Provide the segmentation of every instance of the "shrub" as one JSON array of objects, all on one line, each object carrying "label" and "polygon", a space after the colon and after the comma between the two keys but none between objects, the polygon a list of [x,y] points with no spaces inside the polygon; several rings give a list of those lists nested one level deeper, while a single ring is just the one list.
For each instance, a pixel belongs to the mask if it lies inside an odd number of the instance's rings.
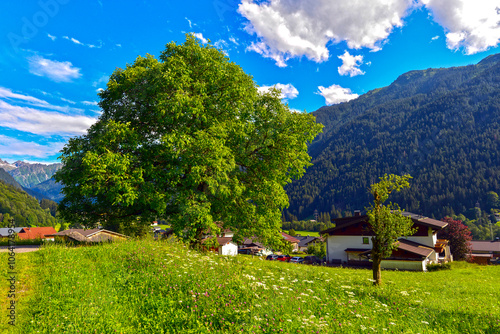
[{"label": "shrub", "polygon": [[427,269],[429,272],[443,270],[450,270],[451,268],[451,264],[449,263],[431,263],[427,265]]}]

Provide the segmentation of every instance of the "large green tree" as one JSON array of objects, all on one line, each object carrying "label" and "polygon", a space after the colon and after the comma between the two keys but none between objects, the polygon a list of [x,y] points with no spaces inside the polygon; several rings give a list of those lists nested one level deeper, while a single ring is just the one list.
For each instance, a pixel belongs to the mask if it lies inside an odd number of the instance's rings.
[{"label": "large green tree", "polygon": [[282,103],[276,89],[262,95],[251,77],[235,64],[220,50],[210,45],[201,45],[192,35],[188,35],[184,44],[169,43],[158,59],[150,55],[139,57],[124,69],[118,69],[112,74],[105,90],[100,93],[102,114],[86,135],[71,139],[62,152],[63,168],[55,174],[55,179],[64,185],[63,192],[65,196],[58,206],[64,219],[90,225],[99,222],[108,227],[124,231],[144,226],[157,219],[166,219],[177,235],[195,244],[209,228],[215,234],[221,228],[230,228],[236,232],[236,238],[255,235],[274,246],[280,243],[280,210],[288,205],[288,198],[283,187],[293,179],[300,178],[311,161],[307,151],[307,143],[312,141],[322,128],[311,114],[291,112],[288,105]]},{"label": "large green tree", "polygon": [[373,202],[367,211],[370,227],[374,235],[372,237],[372,248],[371,255],[373,263],[373,280],[375,285],[380,285],[382,281],[381,274],[381,260],[388,257],[392,254],[392,251],[398,248],[398,244],[397,239],[402,236],[408,236],[415,233],[412,220],[408,217],[403,216],[398,204],[392,203],[384,204],[392,192],[401,190],[403,188],[409,188],[409,183],[410,175],[406,175],[400,176],[392,174],[388,175],[387,174],[380,178],[379,182],[371,185],[370,191],[374,198]]}]

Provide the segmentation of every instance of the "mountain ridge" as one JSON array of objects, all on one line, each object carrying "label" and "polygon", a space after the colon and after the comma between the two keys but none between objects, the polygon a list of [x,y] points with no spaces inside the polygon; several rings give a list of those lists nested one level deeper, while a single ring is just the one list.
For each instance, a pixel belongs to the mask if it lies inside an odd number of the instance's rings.
[{"label": "mountain ridge", "polygon": [[494,55],[484,59],[477,64],[468,66],[410,71],[399,76],[391,85],[373,90],[351,101],[338,105],[322,107],[313,113],[317,121],[325,126],[324,131],[308,147],[314,165],[307,170],[303,178],[286,187],[290,200],[290,207],[285,211],[300,218],[310,216],[315,209],[322,212],[362,209],[368,206],[370,201],[368,187],[386,173],[410,173],[414,178],[410,189],[393,197],[403,208],[441,218],[446,214],[458,213],[473,207],[477,201],[484,203],[485,193],[489,191],[499,192],[500,174],[492,167],[500,164],[500,98],[500,55]]}]

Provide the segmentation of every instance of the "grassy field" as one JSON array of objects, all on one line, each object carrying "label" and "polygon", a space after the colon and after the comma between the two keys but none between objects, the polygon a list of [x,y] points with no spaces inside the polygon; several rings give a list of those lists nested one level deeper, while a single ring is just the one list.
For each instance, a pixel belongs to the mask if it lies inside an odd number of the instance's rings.
[{"label": "grassy field", "polygon": [[[8,282],[1,280],[2,314],[0,332],[5,333],[359,333],[500,333],[499,293],[500,289],[500,266],[479,267],[456,262],[452,270],[426,273],[383,271],[384,286],[378,288],[371,286],[371,271],[289,264],[241,256],[230,258],[198,253],[176,244],[150,241],[131,241],[118,244],[67,249],[61,246],[49,246],[37,252],[16,255],[17,286],[16,327],[6,324]],[[3,276],[7,275],[7,254],[2,252],[0,260]]]},{"label": "grassy field", "polygon": [[310,236],[319,237],[319,232],[303,231],[296,231],[295,230],[296,234],[300,234],[302,236]]}]

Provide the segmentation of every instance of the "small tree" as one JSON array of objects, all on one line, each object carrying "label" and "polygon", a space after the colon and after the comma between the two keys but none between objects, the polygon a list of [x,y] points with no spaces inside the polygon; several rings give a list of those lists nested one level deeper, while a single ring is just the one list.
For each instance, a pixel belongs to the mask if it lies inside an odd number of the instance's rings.
[{"label": "small tree", "polygon": [[372,238],[372,246],[373,275],[374,285],[381,285],[381,260],[392,255],[392,251],[398,248],[397,238],[414,234],[415,230],[411,228],[413,224],[410,218],[402,215],[399,206],[390,202],[386,206],[384,203],[392,192],[401,190],[403,188],[409,188],[409,183],[410,175],[405,175],[401,176],[390,174],[380,178],[379,182],[371,185],[370,191],[374,197],[374,201],[371,206],[367,211],[369,218],[369,222],[371,229],[374,234]]},{"label": "small tree", "polygon": [[290,229],[288,234],[291,236],[296,236],[297,235],[294,229]]},{"label": "small tree", "polygon": [[438,237],[440,238],[449,240],[450,249],[455,261],[456,260],[465,260],[471,252],[471,246],[472,234],[468,227],[459,220],[454,220],[450,217],[446,217],[441,220],[448,223],[448,224],[445,228],[438,233]]},{"label": "small tree", "polygon": [[326,243],[322,242],[315,242],[317,243],[310,244],[307,249],[307,254],[311,254],[321,259],[322,258],[326,256]]}]

